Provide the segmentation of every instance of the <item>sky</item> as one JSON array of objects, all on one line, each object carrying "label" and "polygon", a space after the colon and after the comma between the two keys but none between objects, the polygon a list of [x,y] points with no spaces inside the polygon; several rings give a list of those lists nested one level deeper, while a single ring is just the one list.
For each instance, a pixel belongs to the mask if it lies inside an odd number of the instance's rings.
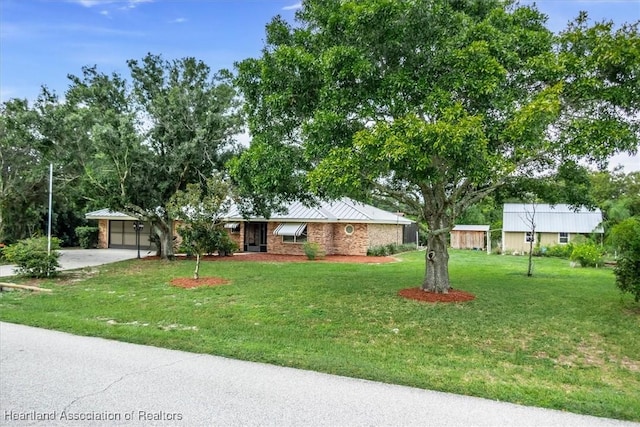
[{"label": "sky", "polygon": [[[192,56],[208,64],[211,69],[232,68],[235,61],[259,56],[264,43],[265,25],[277,14],[290,21],[301,4],[296,0],[0,0],[0,102],[15,98],[35,99],[43,84],[62,96],[69,85],[67,74],[80,75],[82,67],[97,65],[98,70],[107,73],[116,72],[128,77],[126,61],[130,59],[142,59],[147,53],[160,54],[168,60]],[[640,21],[640,0],[521,0],[522,5],[534,3],[548,18],[548,28],[558,32],[582,10],[587,11],[592,21],[611,20],[617,24]],[[623,164],[626,171],[640,170],[640,157],[618,156],[610,164]]]}]

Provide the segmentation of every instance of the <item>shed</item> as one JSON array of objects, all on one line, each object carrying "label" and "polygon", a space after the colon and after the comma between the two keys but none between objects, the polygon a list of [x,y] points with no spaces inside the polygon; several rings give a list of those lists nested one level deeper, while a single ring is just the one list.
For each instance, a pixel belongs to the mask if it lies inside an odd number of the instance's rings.
[{"label": "shed", "polygon": [[490,251],[490,237],[489,235],[490,225],[455,225],[450,233],[450,247],[456,249],[466,249],[485,250]]}]

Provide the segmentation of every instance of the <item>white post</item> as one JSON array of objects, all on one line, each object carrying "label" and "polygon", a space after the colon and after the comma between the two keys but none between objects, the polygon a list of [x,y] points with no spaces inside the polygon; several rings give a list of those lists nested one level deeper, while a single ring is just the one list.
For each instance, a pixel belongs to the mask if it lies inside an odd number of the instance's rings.
[{"label": "white post", "polygon": [[48,224],[48,241],[47,252],[49,256],[51,252],[52,227],[52,188],[53,166],[50,162],[49,175],[49,191]]},{"label": "white post", "polygon": [[486,232],[487,240],[487,254],[491,254],[491,232],[490,230]]}]

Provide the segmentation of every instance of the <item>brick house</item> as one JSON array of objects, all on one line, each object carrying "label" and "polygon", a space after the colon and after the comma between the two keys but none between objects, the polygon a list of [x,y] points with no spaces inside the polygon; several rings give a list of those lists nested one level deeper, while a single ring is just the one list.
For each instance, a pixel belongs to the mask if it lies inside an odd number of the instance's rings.
[{"label": "brick house", "polygon": [[[244,218],[236,207],[232,207],[227,215],[222,218],[224,225],[232,239],[237,243],[241,252],[263,252],[279,254],[304,255],[303,245],[306,241],[318,243],[322,251],[328,255],[366,255],[368,248],[388,244],[415,243],[415,223],[401,215],[385,211],[347,198],[331,202],[321,202],[318,206],[307,207],[298,202],[290,204],[284,214],[275,214],[268,219],[258,217]],[[135,233],[134,224],[136,219],[125,214],[104,209],[84,215],[88,219],[98,220],[99,229],[99,248],[135,248]],[[141,248],[152,249],[150,224],[145,223],[141,236]]]},{"label": "brick house", "polygon": [[331,202],[321,202],[318,206],[308,207],[299,202],[291,203],[284,214],[275,214],[269,219],[256,217],[244,218],[237,209],[232,208],[229,214],[223,218],[226,227],[242,252],[263,252],[279,254],[304,255],[303,242],[317,242],[326,255],[366,255],[368,248],[388,244],[415,243],[415,233],[408,232],[414,223],[401,215],[389,212],[346,198]]}]

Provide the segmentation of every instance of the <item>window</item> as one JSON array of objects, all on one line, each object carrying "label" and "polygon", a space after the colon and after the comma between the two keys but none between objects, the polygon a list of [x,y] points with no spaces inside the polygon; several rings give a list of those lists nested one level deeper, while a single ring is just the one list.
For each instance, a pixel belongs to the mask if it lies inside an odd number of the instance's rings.
[{"label": "window", "polygon": [[302,243],[307,241],[307,224],[303,223],[283,223],[278,225],[272,234],[282,236],[282,241],[286,243]]},{"label": "window", "polygon": [[530,232],[526,232],[525,235],[525,242],[529,243],[531,242],[535,242],[535,237],[534,233]]},{"label": "window", "polygon": [[299,235],[283,235],[281,240],[285,243],[303,243],[307,241],[307,228],[306,225]]},{"label": "window", "polygon": [[231,233],[236,234],[240,233],[240,223],[225,223],[224,228],[228,229]]},{"label": "window", "polygon": [[559,245],[560,244],[565,244],[569,242],[569,233],[565,232],[560,232],[558,238]]},{"label": "window", "polygon": [[352,235],[354,233],[355,229],[353,225],[349,224],[350,225],[346,225],[344,229],[346,234],[348,235]]}]

